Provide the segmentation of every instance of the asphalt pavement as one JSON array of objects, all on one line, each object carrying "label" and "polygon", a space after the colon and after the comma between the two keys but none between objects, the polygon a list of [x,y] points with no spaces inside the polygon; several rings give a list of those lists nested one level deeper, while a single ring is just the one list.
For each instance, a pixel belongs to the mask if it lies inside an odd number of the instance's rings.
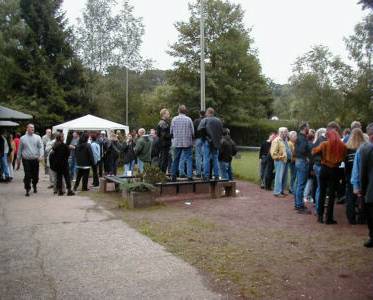
[{"label": "asphalt pavement", "polygon": [[210,290],[202,276],[190,265],[169,253],[161,246],[131,228],[116,215],[85,196],[54,196],[51,190],[47,189],[48,179],[45,175],[41,175],[38,193],[25,198],[22,180],[24,172],[18,171],[14,180],[10,183],[0,183],[0,299],[152,299],[221,299],[220,295]]}]

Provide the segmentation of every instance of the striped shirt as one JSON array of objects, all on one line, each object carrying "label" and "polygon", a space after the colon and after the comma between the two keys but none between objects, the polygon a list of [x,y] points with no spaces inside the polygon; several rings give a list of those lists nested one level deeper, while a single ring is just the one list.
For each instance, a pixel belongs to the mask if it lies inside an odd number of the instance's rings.
[{"label": "striped shirt", "polygon": [[173,136],[172,143],[172,147],[183,148],[191,147],[193,144],[194,128],[192,120],[187,116],[183,114],[180,113],[179,115],[173,118],[171,124],[170,132]]}]

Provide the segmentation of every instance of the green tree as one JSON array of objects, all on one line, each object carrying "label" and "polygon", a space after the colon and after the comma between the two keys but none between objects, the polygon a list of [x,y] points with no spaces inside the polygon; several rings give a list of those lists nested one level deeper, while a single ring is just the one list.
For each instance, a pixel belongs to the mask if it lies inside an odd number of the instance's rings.
[{"label": "green tree", "polygon": [[373,9],[373,0],[359,0],[359,2],[357,2],[363,6],[363,9]]},{"label": "green tree", "polygon": [[115,47],[115,40],[117,21],[112,12],[112,8],[116,1],[114,0],[88,0],[84,9],[82,18],[78,18],[78,25],[76,34],[77,38],[76,42],[76,46],[79,55],[85,65],[93,71],[101,73],[105,72],[107,68],[115,63],[115,58],[113,54]]},{"label": "green tree", "polygon": [[8,75],[3,83],[0,96],[2,101],[12,106],[18,107],[31,113],[36,117],[37,123],[43,126],[49,126],[61,121],[78,116],[83,112],[90,111],[85,94],[86,81],[83,68],[73,51],[71,46],[72,34],[71,30],[67,28],[64,16],[60,9],[61,1],[45,0],[22,0],[18,1],[5,1],[0,4],[2,14],[0,27],[4,28],[2,48],[7,61],[12,67],[8,70],[2,69]]},{"label": "green tree", "polygon": [[290,106],[291,111],[294,113],[294,117],[299,120],[308,120],[318,125],[325,124],[333,119],[343,123],[349,122],[351,116],[352,104],[349,100],[349,94],[356,82],[352,68],[343,62],[338,56],[334,56],[326,46],[314,46],[311,50],[297,59],[294,65],[293,74],[290,80],[293,96],[293,100]]},{"label": "green tree", "polygon": [[[213,106],[224,118],[228,122],[232,120],[243,120],[250,116],[261,117],[268,117],[271,113],[271,104],[272,98],[268,83],[261,73],[261,68],[253,44],[249,29],[245,28],[243,20],[244,13],[240,5],[234,4],[228,1],[216,0],[208,0],[205,5],[206,57],[206,102],[208,106]],[[178,41],[172,45],[169,54],[176,58],[175,69],[169,72],[169,83],[174,86],[174,92],[171,96],[170,103],[184,103],[193,111],[198,111],[200,102],[199,83],[199,73],[200,51],[199,42],[200,0],[189,5],[190,17],[188,22],[176,22],[176,28],[179,33]]]},{"label": "green tree", "polygon": [[359,23],[355,27],[354,34],[345,39],[346,46],[351,58],[355,61],[358,67],[356,74],[357,82],[351,92],[351,102],[354,103],[353,111],[357,118],[361,119],[362,121],[369,122],[373,113],[373,72],[372,67],[373,35],[373,14],[370,13]]}]

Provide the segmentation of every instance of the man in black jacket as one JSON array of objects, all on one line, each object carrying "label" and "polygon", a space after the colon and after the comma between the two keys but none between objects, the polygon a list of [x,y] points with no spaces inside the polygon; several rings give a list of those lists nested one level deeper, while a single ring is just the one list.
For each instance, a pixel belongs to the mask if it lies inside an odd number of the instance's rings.
[{"label": "man in black jacket", "polygon": [[365,200],[365,205],[367,217],[367,222],[369,230],[369,240],[363,245],[369,248],[373,248],[373,122],[367,126],[367,135],[368,133],[370,143],[363,145],[360,149],[360,171],[361,191],[357,191],[357,194],[360,194]]},{"label": "man in black jacket", "polygon": [[200,111],[200,117],[194,121],[195,137],[195,154],[196,170],[196,174],[197,178],[202,176],[203,166],[203,140],[198,131],[198,128],[201,122],[205,117],[205,111]]},{"label": "man in black jacket", "polygon": [[221,142],[223,131],[223,127],[222,123],[219,119],[214,116],[215,112],[213,108],[208,108],[206,112],[206,117],[201,122],[198,128],[198,133],[202,135],[204,145],[203,150],[203,166],[204,164],[203,172],[203,176],[205,180],[210,180],[210,160],[212,160],[213,172],[215,179],[219,179],[219,163],[218,159],[219,151],[221,147]]},{"label": "man in black jacket", "polygon": [[172,137],[170,133],[170,114],[168,110],[163,108],[160,112],[160,115],[161,119],[159,122],[157,126],[157,133],[159,140],[157,144],[157,148],[159,149],[159,166],[162,171],[162,172],[166,173],[169,164],[170,158],[170,153],[171,141]]}]

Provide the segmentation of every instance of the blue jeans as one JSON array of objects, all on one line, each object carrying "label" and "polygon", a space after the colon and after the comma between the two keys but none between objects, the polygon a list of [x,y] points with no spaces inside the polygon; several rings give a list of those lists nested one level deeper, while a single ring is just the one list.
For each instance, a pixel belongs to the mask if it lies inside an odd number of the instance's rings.
[{"label": "blue jeans", "polygon": [[275,171],[275,181],[273,193],[274,195],[278,195],[282,193],[284,193],[286,186],[287,182],[288,164],[283,161],[274,161]]},{"label": "blue jeans", "polygon": [[218,159],[219,155],[219,151],[216,149],[211,148],[209,143],[208,141],[204,141],[203,154],[203,165],[204,177],[208,179],[210,176],[210,160],[212,160],[213,168],[213,173],[215,177],[219,177],[219,163]]},{"label": "blue jeans", "polygon": [[124,165],[124,174],[122,175],[127,176],[127,172],[130,171],[134,172],[133,171],[135,163],[135,160],[132,160],[132,161]]},{"label": "blue jeans", "polygon": [[220,161],[220,174],[222,179],[229,180],[233,180],[232,170],[231,166],[231,162]]},{"label": "blue jeans", "polygon": [[289,162],[290,174],[291,177],[290,182],[290,186],[289,190],[294,194],[296,189],[296,175],[295,162],[291,162],[290,164]]},{"label": "blue jeans", "polygon": [[300,208],[304,208],[304,202],[303,200],[304,190],[307,182],[309,170],[309,162],[303,159],[296,159],[296,164],[295,162],[296,170],[296,178],[297,182],[295,194],[295,208],[299,209]]},{"label": "blue jeans", "polygon": [[9,178],[10,176],[8,162],[8,157],[7,153],[4,153],[1,158],[1,168],[3,172],[3,174],[5,178]]},{"label": "blue jeans", "polygon": [[195,152],[196,170],[196,174],[197,176],[201,176],[202,175],[203,167],[203,141],[201,138],[197,138],[195,142]]},{"label": "blue jeans", "polygon": [[183,155],[187,165],[187,176],[188,178],[192,178],[193,174],[192,155],[192,147],[180,148],[182,147],[178,147],[176,148],[174,154],[175,152],[174,160],[172,164],[172,178],[176,178],[180,163],[180,159],[182,155]]},{"label": "blue jeans", "polygon": [[181,177],[185,177],[186,173],[185,175],[185,167],[187,162],[185,156],[184,152],[182,152],[181,155],[179,163],[179,176]]},{"label": "blue jeans", "polygon": [[313,167],[313,168],[317,182],[317,188],[315,193],[315,197],[316,211],[319,211],[320,193],[320,179],[321,165],[314,164]]},{"label": "blue jeans", "polygon": [[68,160],[69,165],[70,179],[73,180],[75,178],[76,174],[76,160],[75,156],[71,157],[71,155]]},{"label": "blue jeans", "polygon": [[139,159],[137,159],[138,163],[138,168],[140,173],[143,173],[144,171],[144,162]]}]

